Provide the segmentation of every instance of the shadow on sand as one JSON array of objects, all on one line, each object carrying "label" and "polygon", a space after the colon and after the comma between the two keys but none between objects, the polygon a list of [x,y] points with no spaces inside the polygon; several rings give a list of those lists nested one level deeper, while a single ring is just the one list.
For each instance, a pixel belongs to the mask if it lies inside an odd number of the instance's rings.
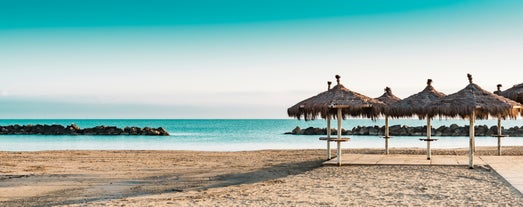
[{"label": "shadow on sand", "polygon": [[[239,173],[219,174],[209,177],[205,177],[211,172],[207,171],[199,171],[190,173],[189,179],[182,177],[187,177],[187,174],[173,173],[135,179],[113,179],[102,177],[89,177],[89,183],[97,183],[97,185],[73,186],[70,188],[51,192],[37,196],[0,202],[0,206],[47,206],[77,204],[82,204],[95,201],[107,201],[129,197],[195,190],[200,190],[244,184],[248,184],[281,178],[291,175],[299,174],[321,166],[324,160],[317,159],[317,160],[298,162],[291,162],[272,165],[246,172]],[[59,181],[66,182],[77,182],[76,178],[87,177],[90,175],[73,175],[65,176],[61,175]],[[41,175],[41,185],[46,186],[45,182],[49,182],[50,186],[55,181],[56,175]],[[9,178],[14,183],[19,179],[30,179],[27,177],[21,176]]]}]

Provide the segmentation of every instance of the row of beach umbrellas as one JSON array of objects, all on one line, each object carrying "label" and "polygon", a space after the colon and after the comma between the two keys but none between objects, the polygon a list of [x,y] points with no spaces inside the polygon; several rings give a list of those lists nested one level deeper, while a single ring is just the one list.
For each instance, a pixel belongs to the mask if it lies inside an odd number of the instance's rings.
[{"label": "row of beach umbrellas", "polygon": [[[432,80],[428,79],[426,87],[421,91],[402,100],[393,94],[390,88],[385,88],[385,93],[377,98],[372,98],[350,90],[343,86],[340,82],[340,76],[336,74],[337,85],[331,88],[331,82],[328,82],[328,90],[298,103],[287,110],[289,116],[299,119],[313,120],[319,117],[327,119],[327,158],[330,159],[330,140],[338,141],[338,164],[341,164],[340,140],[343,140],[341,136],[341,120],[347,117],[363,117],[375,120],[381,115],[385,116],[385,153],[389,154],[388,145],[389,134],[388,129],[388,117],[396,118],[417,116],[418,118],[427,120],[427,139],[420,139],[427,142],[427,159],[430,159],[430,142],[437,140],[431,138],[431,129],[430,122],[433,117],[458,117],[470,120],[469,139],[469,167],[473,169],[475,144],[474,137],[474,120],[479,119],[485,119],[489,117],[498,118],[498,129],[500,129],[500,119],[516,118],[521,111],[523,100],[523,84],[516,85],[505,91],[501,91],[498,84],[498,91],[494,93],[486,91],[473,82],[471,74],[467,74],[469,84],[463,89],[450,95],[446,95],[436,90],[432,85]],[[330,123],[331,118],[336,118],[338,122],[338,133],[336,138],[331,138]],[[498,130],[498,146],[501,135],[501,130]]]}]

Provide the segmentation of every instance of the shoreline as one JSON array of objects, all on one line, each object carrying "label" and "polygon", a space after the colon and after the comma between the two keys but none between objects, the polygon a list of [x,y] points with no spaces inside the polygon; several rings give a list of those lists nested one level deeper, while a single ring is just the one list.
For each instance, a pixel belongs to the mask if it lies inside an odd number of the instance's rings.
[{"label": "shoreline", "polygon": [[[0,150],[0,154],[3,153],[49,153],[72,152],[125,152],[129,153],[134,152],[155,152],[164,153],[169,152],[178,153],[176,152],[185,153],[240,153],[255,152],[296,151],[298,150],[303,151],[326,151],[326,148],[308,148],[306,149],[264,149],[242,150],[233,151],[209,150],[187,150],[145,149],[119,149],[81,150],[74,149],[66,150],[45,150],[23,151],[5,151]],[[431,147],[431,155],[468,155],[468,148],[459,147],[453,148],[437,148]],[[394,148],[389,148],[389,154],[426,155],[426,148],[420,147],[404,147]],[[342,148],[343,154],[347,153],[358,154],[384,154],[384,148]],[[497,146],[476,146],[476,150],[475,154],[478,156],[493,156],[497,155]],[[502,146],[503,155],[510,156],[523,156],[523,146],[508,146]],[[331,146],[331,150],[335,152],[335,146]]]},{"label": "shoreline", "polygon": [[[310,136],[301,135],[284,138],[285,134],[269,140],[249,139],[243,141],[223,140],[219,138],[209,140],[204,137],[192,138],[189,136],[183,136],[179,137],[173,136],[135,136],[131,137],[123,136],[55,136],[49,137],[41,135],[5,135],[0,137],[0,142],[4,144],[0,146],[0,151],[22,152],[27,151],[70,150],[182,150],[205,151],[233,152],[266,150],[275,149],[280,150],[289,149],[293,150],[306,149],[326,149],[326,143],[318,140],[318,136]],[[343,149],[373,148],[378,149],[384,149],[384,139],[377,136],[349,136],[352,138],[350,142],[341,145]],[[438,137],[439,141],[432,143],[432,148],[447,149],[452,150],[462,148],[468,148],[469,137]],[[395,137],[389,141],[389,148],[426,148],[426,143],[418,140],[418,137]],[[496,137],[476,137],[476,146],[481,147],[492,147],[497,146]],[[502,147],[509,146],[523,146],[523,138],[507,137],[502,139]]]}]

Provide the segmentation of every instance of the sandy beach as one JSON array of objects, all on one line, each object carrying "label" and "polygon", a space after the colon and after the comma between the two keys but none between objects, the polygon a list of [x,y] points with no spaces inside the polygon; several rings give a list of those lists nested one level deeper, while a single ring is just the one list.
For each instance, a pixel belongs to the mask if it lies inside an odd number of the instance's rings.
[{"label": "sandy beach", "polygon": [[[490,169],[481,167],[472,170],[461,166],[345,166],[341,167],[323,166],[325,150],[266,150],[262,151],[228,152],[163,151],[55,151],[33,152],[0,152],[0,206],[202,206],[334,206],[365,205],[378,206],[389,205],[414,206],[419,205],[442,206],[523,206],[523,196]],[[467,154],[467,149],[435,149],[432,155],[447,154]],[[523,147],[504,147],[504,155],[523,155]],[[391,153],[416,154],[424,154],[424,149],[392,149]],[[343,153],[382,153],[382,149],[347,149]],[[495,148],[477,148],[479,155],[495,155]]]}]

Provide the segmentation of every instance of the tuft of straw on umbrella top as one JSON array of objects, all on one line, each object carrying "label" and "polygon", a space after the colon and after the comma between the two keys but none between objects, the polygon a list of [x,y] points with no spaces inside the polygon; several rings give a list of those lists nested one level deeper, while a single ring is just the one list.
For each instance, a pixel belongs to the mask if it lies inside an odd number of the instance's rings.
[{"label": "tuft of straw on umbrella top", "polygon": [[343,116],[352,116],[357,117],[359,116],[373,119],[377,118],[385,106],[382,102],[350,90],[343,86],[340,82],[340,76],[336,74],[337,83],[334,87],[330,88],[326,91],[314,96],[299,102],[286,110],[289,116],[299,119],[303,116],[304,120],[314,120],[319,116],[324,118],[328,115],[335,115],[336,113],[335,108],[343,108],[342,110]]},{"label": "tuft of straw on umbrella top", "polygon": [[384,90],[385,92],[380,97],[376,98],[378,100],[384,103],[386,107],[384,107],[385,109],[384,114],[387,114],[388,108],[391,104],[401,100],[401,99],[393,94],[390,87],[386,87]]},{"label": "tuft of straw on umbrella top", "polygon": [[416,94],[410,96],[404,99],[391,104],[389,107],[389,111],[388,114],[394,118],[405,117],[416,115],[421,119],[424,119],[427,115],[429,111],[427,110],[426,106],[444,96],[446,95],[434,89],[432,85],[432,80],[428,78],[427,82],[427,86],[420,92]]}]

